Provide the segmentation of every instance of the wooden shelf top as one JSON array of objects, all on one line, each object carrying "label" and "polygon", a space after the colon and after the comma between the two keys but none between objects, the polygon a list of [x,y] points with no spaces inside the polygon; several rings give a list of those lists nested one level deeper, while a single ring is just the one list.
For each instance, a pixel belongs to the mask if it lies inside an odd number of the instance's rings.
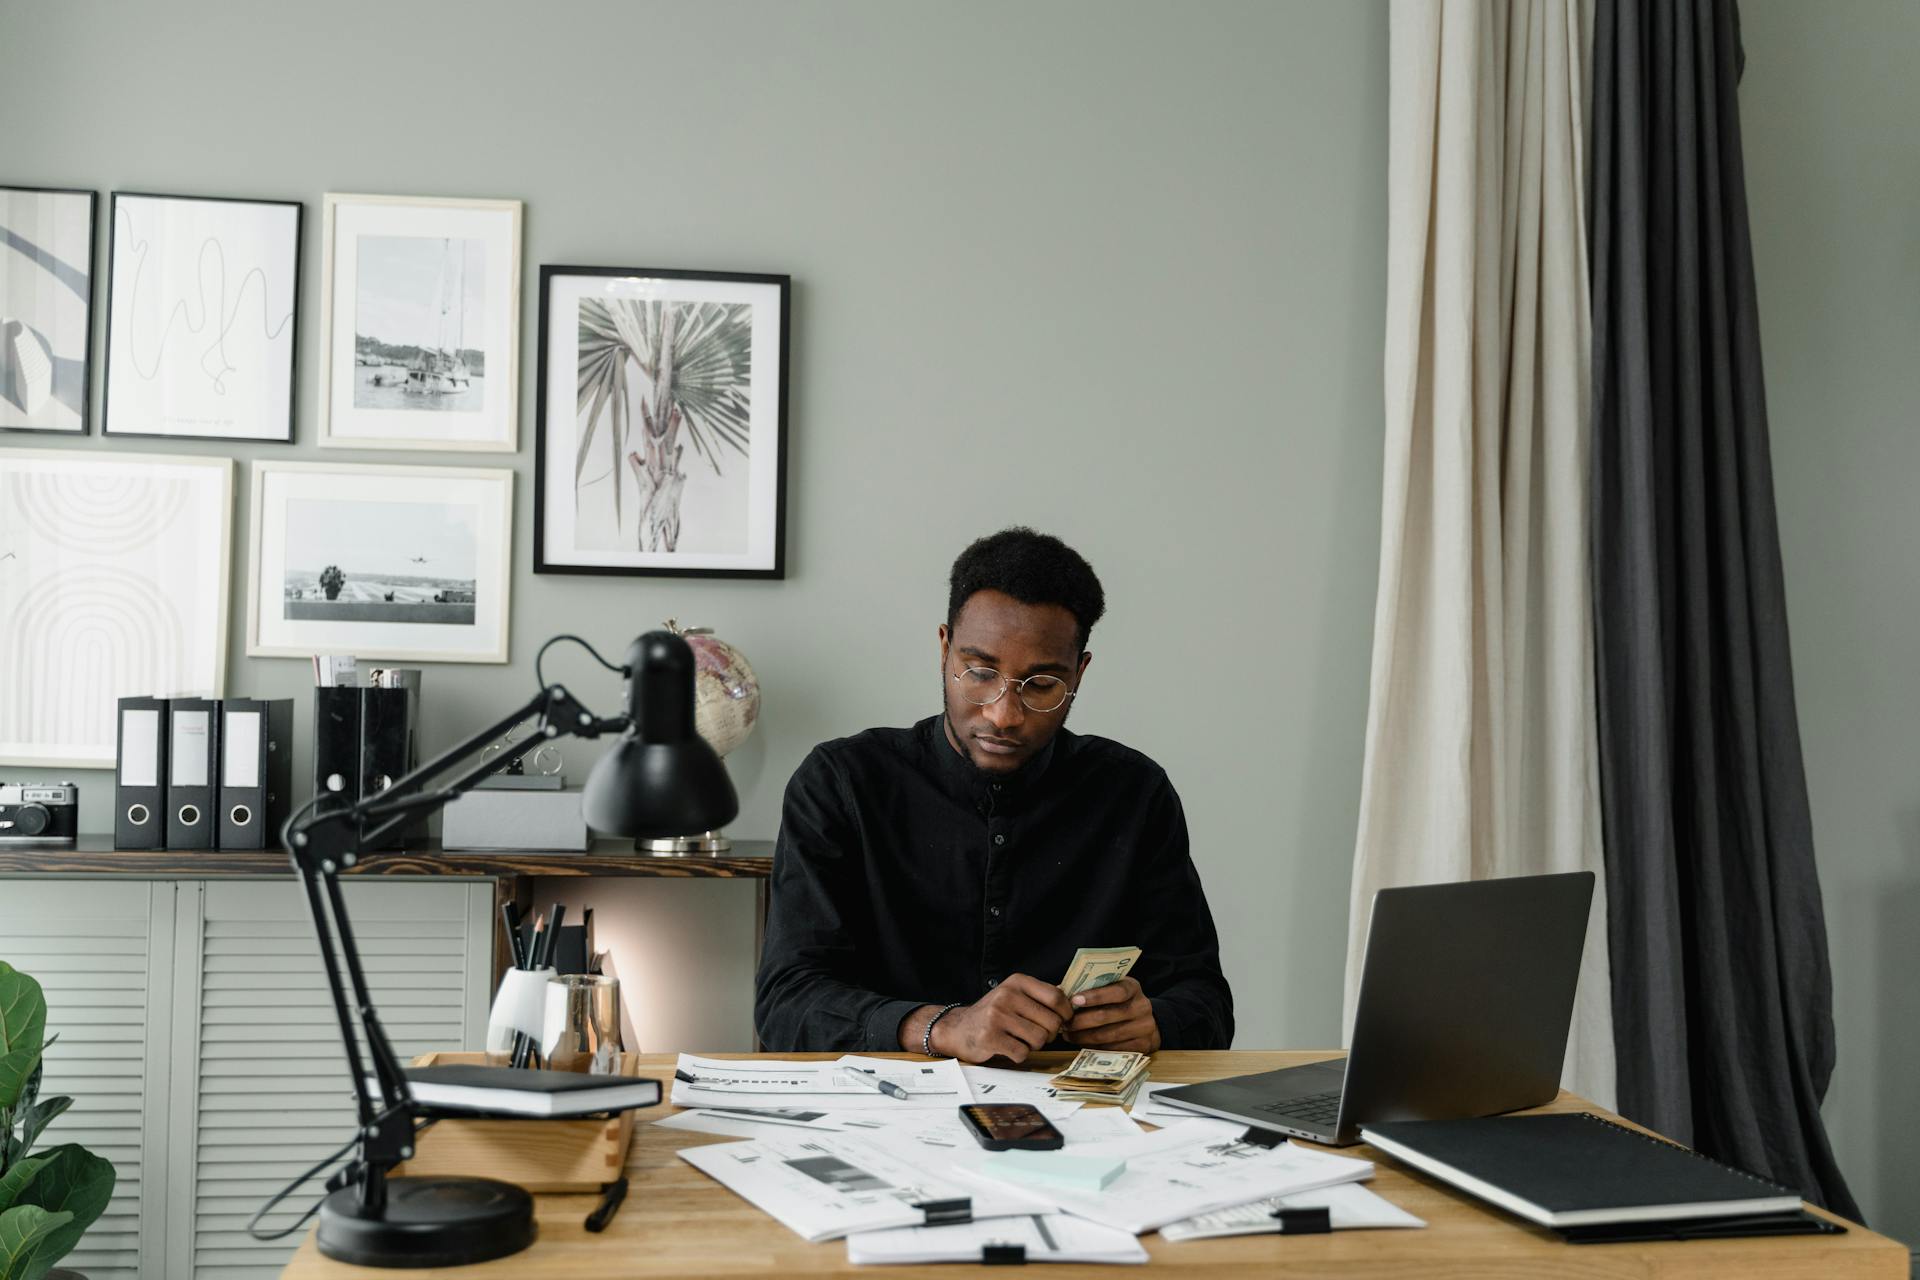
[{"label": "wooden shelf top", "polygon": [[[728,855],[661,856],[634,852],[630,840],[596,839],[587,853],[444,850],[436,840],[416,842],[413,848],[366,854],[344,873],[351,875],[494,877],[540,876],[572,877],[767,878],[772,870],[772,840],[737,840]],[[115,850],[110,835],[81,835],[74,846],[0,846],[0,876],[105,874],[186,878],[291,875],[288,857],[282,850]]]}]

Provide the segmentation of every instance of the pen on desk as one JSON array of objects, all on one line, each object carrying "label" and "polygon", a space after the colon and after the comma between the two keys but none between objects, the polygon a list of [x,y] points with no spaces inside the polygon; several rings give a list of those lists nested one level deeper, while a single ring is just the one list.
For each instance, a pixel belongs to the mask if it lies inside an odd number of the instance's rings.
[{"label": "pen on desk", "polygon": [[879,1077],[873,1072],[855,1068],[849,1073],[858,1080],[871,1085],[885,1095],[902,1100],[907,1099],[909,1095],[907,1090],[896,1083]]},{"label": "pen on desk", "polygon": [[628,1187],[628,1179],[624,1176],[606,1185],[600,1204],[586,1219],[584,1225],[588,1232],[599,1233],[607,1227],[625,1197]]}]

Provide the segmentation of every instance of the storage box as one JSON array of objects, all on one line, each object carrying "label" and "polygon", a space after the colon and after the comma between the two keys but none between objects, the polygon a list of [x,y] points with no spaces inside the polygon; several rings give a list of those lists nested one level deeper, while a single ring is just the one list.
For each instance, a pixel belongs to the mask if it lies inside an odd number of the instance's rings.
[{"label": "storage box", "polygon": [[571,788],[561,790],[477,789],[467,792],[445,807],[442,816],[442,847],[451,850],[506,850],[556,852],[585,852],[589,846],[589,832],[582,813],[582,790]]},{"label": "storage box", "polygon": [[[484,1176],[514,1183],[532,1192],[591,1193],[622,1175],[636,1117],[630,1109],[610,1119],[441,1119],[418,1135],[415,1158],[395,1169],[398,1176]],[[446,1052],[421,1055],[414,1066],[486,1064],[491,1060],[485,1053]],[[619,1074],[638,1078],[638,1055],[622,1053]]]}]

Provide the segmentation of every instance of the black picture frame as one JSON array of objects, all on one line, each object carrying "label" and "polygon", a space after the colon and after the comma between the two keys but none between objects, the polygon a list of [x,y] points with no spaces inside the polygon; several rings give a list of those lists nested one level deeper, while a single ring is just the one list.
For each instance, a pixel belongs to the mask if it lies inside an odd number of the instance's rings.
[{"label": "black picture frame", "polygon": [[[79,424],[78,430],[64,427],[0,423],[0,431],[68,437],[85,436],[92,434],[93,326],[97,296],[98,193],[94,190],[30,185],[0,182],[0,197],[10,193],[83,197],[87,199],[85,313],[81,336]],[[32,256],[16,242],[17,236],[6,227],[0,224],[0,252],[11,252],[23,256]],[[29,247],[51,254],[38,245]],[[0,298],[0,309],[5,307],[5,300]]]},{"label": "black picture frame", "polygon": [[[305,206],[303,201],[117,190],[110,195],[106,264],[109,306],[104,331],[101,385],[101,435],[119,438],[186,439],[273,444],[295,443],[295,412],[298,389],[300,308]],[[288,317],[287,397],[284,435],[201,434],[178,431],[113,431],[112,412],[114,298],[118,283],[116,248],[119,233],[118,204],[122,198],[292,208],[293,216],[292,280]],[[234,290],[244,305],[244,288]]]},{"label": "black picture frame", "polygon": [[[780,274],[542,264],[540,269],[537,365],[533,559],[534,573],[690,578],[783,579],[786,575],[786,481],[788,466],[788,427],[791,276]],[[555,285],[578,276],[591,280],[646,282],[694,282],[722,286],[744,286],[741,292],[772,290],[779,331],[769,346],[778,362],[773,387],[774,458],[762,465],[771,493],[754,493],[752,447],[758,441],[748,432],[746,449],[737,444],[742,432],[724,420],[690,431],[679,455],[723,473],[716,459],[723,450],[737,451],[747,458],[748,524],[751,529],[755,503],[771,503],[771,531],[762,537],[766,551],[749,557],[766,563],[725,565],[660,563],[662,557],[704,553],[637,549],[630,554],[598,547],[586,553],[601,556],[632,554],[637,563],[585,563],[554,558],[549,549],[549,456],[561,436],[571,445],[580,424],[578,407],[564,415],[564,431],[549,410],[550,394],[561,389],[552,381],[551,356],[557,335],[553,323]],[[578,403],[578,372],[567,387],[569,405]],[[588,422],[585,443],[593,443],[598,422],[597,412]],[[749,330],[750,362],[764,359]],[[619,488],[618,446],[612,447],[616,493]],[[577,456],[557,463],[579,475]],[[626,379],[624,362],[616,357],[614,378]],[[749,397],[748,412],[767,409]],[[614,424],[607,422],[608,440],[613,440]],[[673,525],[677,530],[681,513],[676,506]],[[580,514],[577,506],[568,515],[570,522]],[[638,360],[629,347],[625,358]],[[578,336],[569,350],[578,351]]]}]

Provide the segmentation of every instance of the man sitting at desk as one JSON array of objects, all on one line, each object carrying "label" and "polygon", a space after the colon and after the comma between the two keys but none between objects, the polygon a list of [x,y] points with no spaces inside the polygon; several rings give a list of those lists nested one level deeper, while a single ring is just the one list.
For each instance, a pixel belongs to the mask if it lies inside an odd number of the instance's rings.
[{"label": "man sitting at desk", "polygon": [[[945,712],[905,729],[881,728],[818,746],[787,786],[774,863],[765,949],[756,984],[756,1026],[768,1050],[927,1051],[976,1063],[999,1057],[1017,1062],[1060,1038],[1080,1046],[1149,1052],[1162,1048],[1227,1048],[1233,1033],[1231,994],[1220,967],[1217,934],[1191,857],[1181,804],[1165,772],[1146,756],[1107,739],[1073,734],[1062,727],[1090,662],[1087,635],[1104,610],[1103,590],[1089,563],[1057,538],[1016,527],[972,543],[952,566],[948,620],[938,630]],[[1138,945],[1143,953],[1129,978],[1068,1000],[1058,986],[1077,947]],[[1135,696],[1173,697],[1183,676],[1178,668],[1158,673]]]}]

